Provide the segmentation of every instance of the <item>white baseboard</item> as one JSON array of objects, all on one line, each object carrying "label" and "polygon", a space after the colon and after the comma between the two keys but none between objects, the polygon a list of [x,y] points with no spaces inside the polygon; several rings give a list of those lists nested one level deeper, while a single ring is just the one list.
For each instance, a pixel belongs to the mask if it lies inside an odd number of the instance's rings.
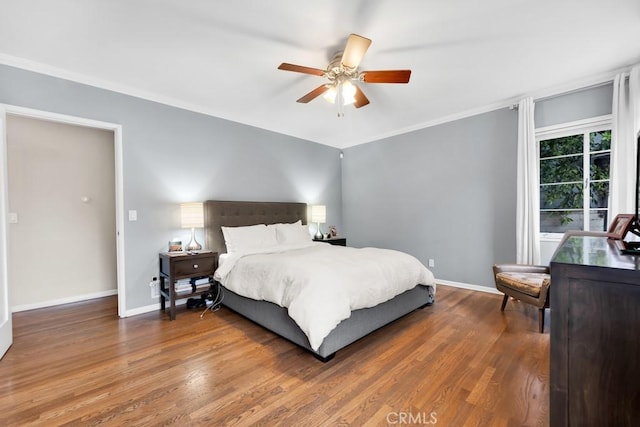
[{"label": "white baseboard", "polygon": [[[125,312],[125,317],[128,317],[160,310],[160,302],[153,304],[132,309]],[[186,304],[188,297],[186,298],[176,299],[176,306],[182,305]],[[166,305],[168,308],[169,303],[167,300]]]},{"label": "white baseboard", "polygon": [[[108,296],[117,295],[117,289],[94,293],[46,301],[30,304],[15,306],[11,308],[12,313],[54,306],[104,297]],[[499,291],[493,288],[477,285],[439,279],[435,279],[438,285],[442,285],[489,293],[502,295]],[[126,317],[147,313],[160,310],[160,302],[150,305],[139,307],[126,311]],[[186,298],[176,300],[176,305],[182,305],[186,304]]]},{"label": "white baseboard", "polygon": [[63,298],[38,302],[30,304],[19,305],[11,307],[11,312],[14,313],[24,311],[49,307],[88,300],[99,298],[115,295],[118,293],[117,289],[112,289],[110,290],[97,292],[89,294],[79,295]]},{"label": "white baseboard", "polygon": [[471,290],[501,295],[503,294],[496,289],[484,286],[470,284],[446,280],[436,279],[436,283],[439,285],[442,285]]},{"label": "white baseboard", "polygon": [[146,313],[159,310],[160,308],[160,303],[156,303],[150,305],[134,308],[136,309],[127,310],[124,317],[128,317]]},{"label": "white baseboard", "polygon": [[[446,280],[436,279],[437,286],[441,285],[448,286],[470,290],[494,294],[503,295],[497,289],[484,286],[470,284]],[[154,311],[160,310],[160,303],[150,305],[136,308],[137,309],[127,310],[126,315],[127,317],[146,313]],[[186,304],[186,298],[184,299],[176,300],[176,305]]]}]

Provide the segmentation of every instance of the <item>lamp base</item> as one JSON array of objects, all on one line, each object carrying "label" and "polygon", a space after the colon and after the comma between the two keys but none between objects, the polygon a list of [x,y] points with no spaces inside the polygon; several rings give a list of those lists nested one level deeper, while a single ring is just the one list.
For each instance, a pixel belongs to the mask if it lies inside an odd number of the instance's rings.
[{"label": "lamp base", "polygon": [[320,229],[320,224],[318,221],[317,230],[317,231],[314,237],[316,238],[314,239],[323,239],[323,235]]},{"label": "lamp base", "polygon": [[192,228],[192,233],[190,242],[184,247],[184,250],[188,252],[201,250],[202,249],[202,245],[201,245],[196,241],[195,236],[195,230],[196,229]]}]

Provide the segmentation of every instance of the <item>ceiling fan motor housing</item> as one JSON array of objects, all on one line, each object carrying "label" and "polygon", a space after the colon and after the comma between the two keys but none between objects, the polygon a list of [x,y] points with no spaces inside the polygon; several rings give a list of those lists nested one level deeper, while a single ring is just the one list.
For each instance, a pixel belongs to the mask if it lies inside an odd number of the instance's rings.
[{"label": "ceiling fan motor housing", "polygon": [[352,68],[346,66],[341,62],[343,54],[343,52],[341,51],[336,53],[326,69],[326,77],[332,82],[340,83],[349,80],[359,80],[359,74],[356,67]]}]

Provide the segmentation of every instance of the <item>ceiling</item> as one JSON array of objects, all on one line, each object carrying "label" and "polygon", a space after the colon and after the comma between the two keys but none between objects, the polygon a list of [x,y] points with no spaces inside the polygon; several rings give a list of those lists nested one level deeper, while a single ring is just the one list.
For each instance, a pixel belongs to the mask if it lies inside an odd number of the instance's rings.
[{"label": "ceiling", "polygon": [[[455,118],[508,105],[525,95],[540,96],[600,82],[640,61],[640,0],[418,0],[414,1],[334,0],[316,2],[241,0],[228,1],[188,0],[0,0],[0,62],[150,99],[339,148],[373,141]],[[345,108],[345,117],[337,118],[337,108],[320,97],[305,105],[295,101],[324,82],[322,77],[277,70],[278,64],[285,62],[324,69],[336,52],[342,49],[350,32],[362,35],[373,41],[359,69],[412,69],[410,84],[360,84],[371,103],[359,109]]]}]

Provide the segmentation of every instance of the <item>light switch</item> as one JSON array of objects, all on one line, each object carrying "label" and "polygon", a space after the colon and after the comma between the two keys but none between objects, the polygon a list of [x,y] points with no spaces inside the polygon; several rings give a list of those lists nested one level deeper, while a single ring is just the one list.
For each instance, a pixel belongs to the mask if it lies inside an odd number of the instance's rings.
[{"label": "light switch", "polygon": [[130,210],[129,209],[128,214],[129,221],[137,221],[137,211],[135,210]]},{"label": "light switch", "polygon": [[17,224],[18,222],[18,215],[19,214],[10,212],[9,214],[8,212],[8,223],[13,224]]}]

